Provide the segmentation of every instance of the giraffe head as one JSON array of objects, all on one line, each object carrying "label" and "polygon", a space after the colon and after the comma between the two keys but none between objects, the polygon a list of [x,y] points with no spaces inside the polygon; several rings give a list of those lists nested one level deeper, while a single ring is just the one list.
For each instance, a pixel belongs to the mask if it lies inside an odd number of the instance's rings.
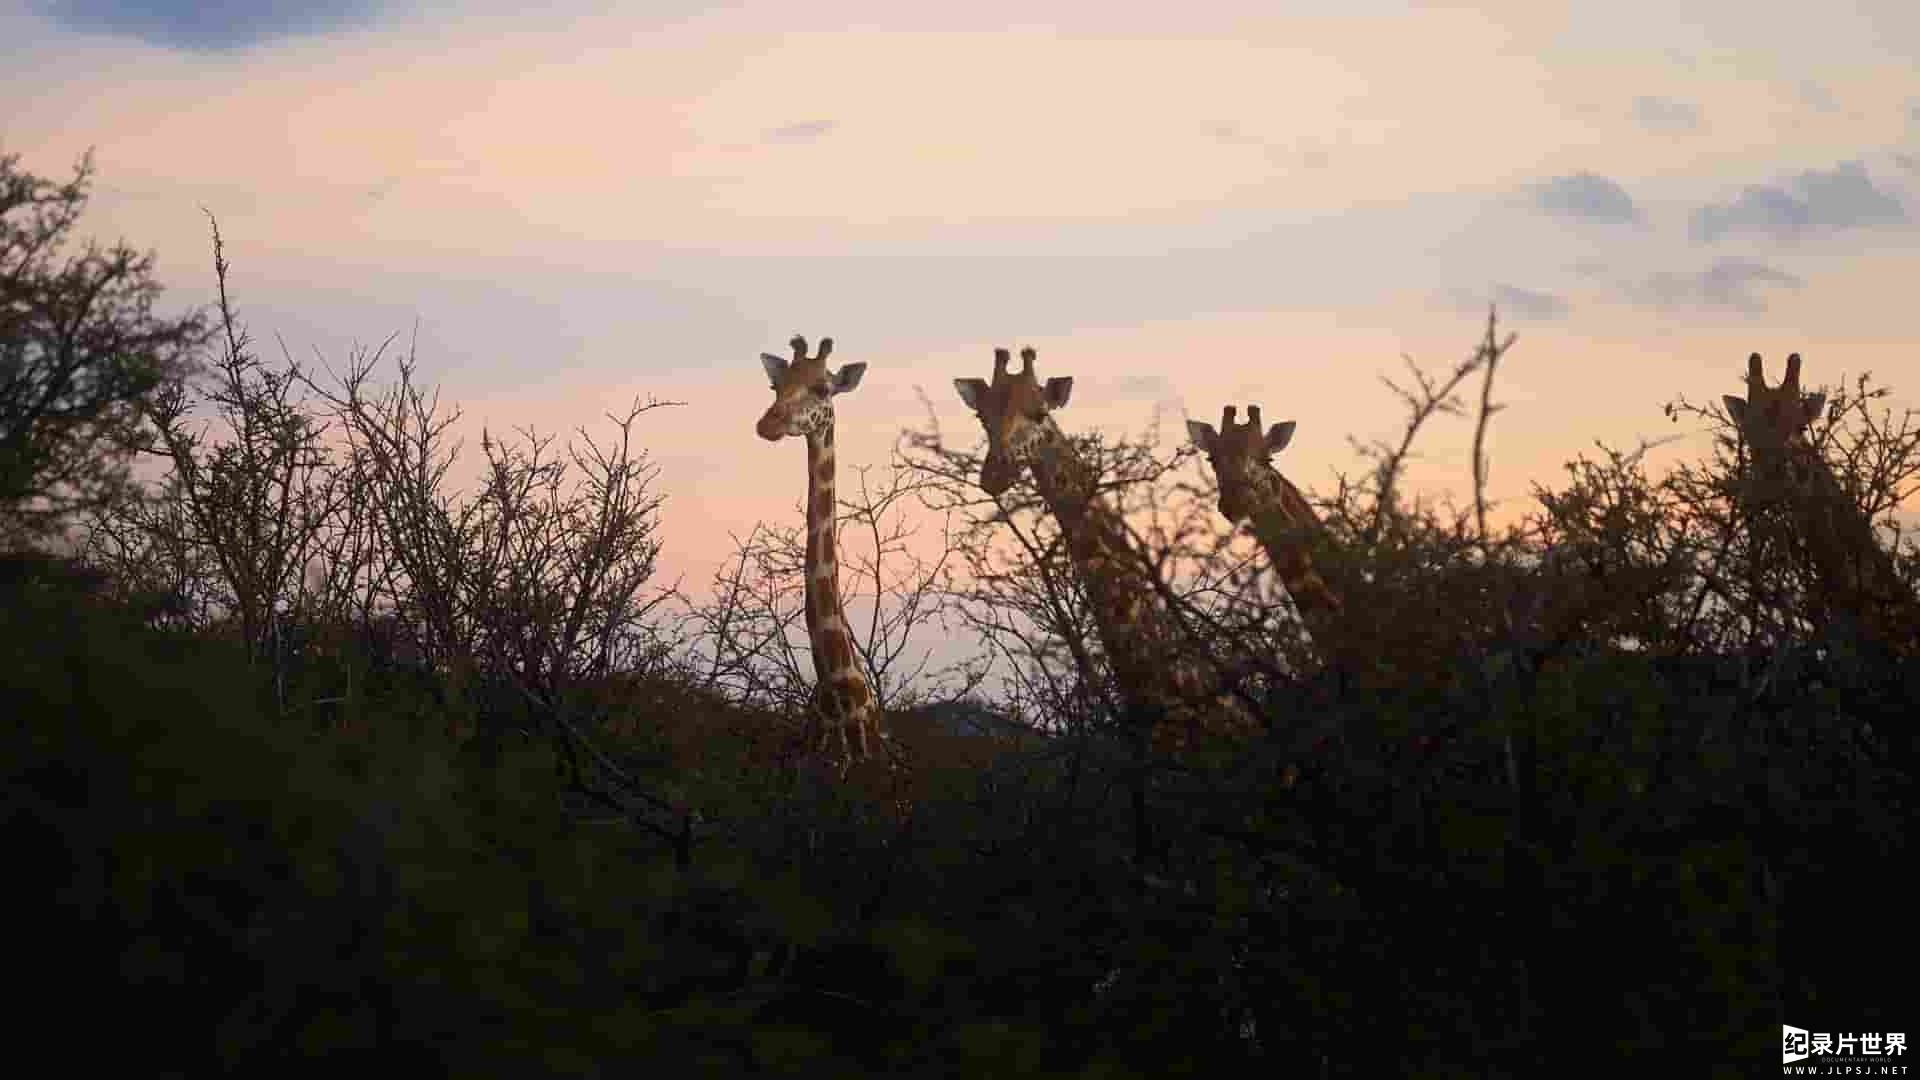
[{"label": "giraffe head", "polygon": [[854,389],[859,383],[866,367],[865,363],[846,364],[837,372],[830,372],[825,364],[833,349],[832,338],[822,338],[815,356],[808,358],[806,339],[796,335],[790,342],[793,352],[792,360],[765,353],[760,355],[776,399],[756,425],[756,431],[763,438],[772,441],[791,436],[809,436],[830,430],[834,421],[833,396]]},{"label": "giraffe head", "polygon": [[1725,394],[1723,401],[1730,416],[1757,453],[1771,455],[1782,451],[1822,413],[1825,403],[1824,394],[1802,394],[1799,383],[1801,357],[1797,352],[1788,357],[1784,378],[1778,387],[1770,389],[1765,385],[1761,354],[1753,353],[1750,357],[1747,377],[1748,393],[1746,398]]},{"label": "giraffe head", "polygon": [[1256,405],[1248,405],[1249,421],[1243,425],[1235,424],[1236,408],[1229,405],[1224,408],[1219,432],[1203,421],[1189,420],[1187,426],[1193,442],[1210,457],[1218,481],[1220,507],[1223,514],[1234,522],[1245,520],[1274,493],[1275,477],[1268,458],[1290,443],[1296,426],[1294,421],[1279,422],[1263,432],[1260,408]]},{"label": "giraffe head", "polygon": [[954,379],[954,384],[962,400],[977,414],[988,436],[988,452],[983,462],[980,483],[990,495],[999,495],[1009,488],[1046,440],[1050,411],[1066,406],[1074,380],[1070,377],[1049,378],[1043,386],[1034,370],[1035,350],[1030,347],[1021,351],[1023,367],[1018,373],[1008,373],[1009,350],[996,348],[992,383],[975,378]]}]

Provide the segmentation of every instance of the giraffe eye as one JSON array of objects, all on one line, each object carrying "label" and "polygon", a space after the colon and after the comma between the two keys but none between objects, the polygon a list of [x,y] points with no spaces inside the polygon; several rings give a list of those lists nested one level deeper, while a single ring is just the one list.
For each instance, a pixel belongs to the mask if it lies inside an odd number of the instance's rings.
[{"label": "giraffe eye", "polygon": [[826,383],[818,384],[813,387],[813,392],[815,396],[823,399],[830,396],[830,389]]}]

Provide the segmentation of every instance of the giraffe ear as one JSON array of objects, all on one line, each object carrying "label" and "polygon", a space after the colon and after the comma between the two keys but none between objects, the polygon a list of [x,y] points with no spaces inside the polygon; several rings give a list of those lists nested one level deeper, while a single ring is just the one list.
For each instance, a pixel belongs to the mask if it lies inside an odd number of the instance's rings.
[{"label": "giraffe ear", "polygon": [[1206,422],[1188,419],[1186,424],[1191,440],[1199,449],[1209,454],[1213,452],[1217,434],[1213,427]]},{"label": "giraffe ear", "polygon": [[1723,402],[1730,417],[1737,425],[1744,425],[1747,412],[1747,401],[1743,398],[1731,395],[1723,395]]},{"label": "giraffe ear", "polygon": [[789,365],[787,358],[761,352],[760,357],[770,381],[777,384],[784,375]]},{"label": "giraffe ear", "polygon": [[1043,398],[1050,409],[1057,409],[1065,407],[1069,399],[1074,378],[1070,377],[1056,377],[1048,379],[1043,390]]},{"label": "giraffe ear", "polygon": [[957,378],[952,381],[960,397],[967,406],[977,412],[983,407],[989,385],[983,380],[976,378]]},{"label": "giraffe ear", "polygon": [[1822,416],[1824,412],[1826,397],[1824,393],[1814,393],[1806,396],[1804,405],[1809,422]]},{"label": "giraffe ear", "polygon": [[1266,434],[1265,441],[1265,449],[1268,454],[1276,453],[1285,448],[1290,442],[1295,432],[1296,422],[1292,420],[1273,424]]},{"label": "giraffe ear", "polygon": [[833,393],[838,394],[850,391],[859,385],[867,365],[864,361],[844,365],[833,377]]}]

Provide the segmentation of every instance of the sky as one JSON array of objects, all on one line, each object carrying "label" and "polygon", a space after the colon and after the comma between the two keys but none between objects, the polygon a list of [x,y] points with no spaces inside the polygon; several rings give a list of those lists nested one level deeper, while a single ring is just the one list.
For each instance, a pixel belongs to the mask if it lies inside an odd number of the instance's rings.
[{"label": "sky", "polygon": [[[1473,347],[1491,301],[1519,337],[1499,386],[1491,488],[1513,510],[1575,454],[1679,434],[1655,465],[1708,452],[1700,426],[1669,424],[1660,405],[1738,391],[1747,353],[1806,355],[1808,381],[1834,383],[1868,370],[1894,387],[1896,408],[1920,402],[1913,282],[1920,278],[1920,3],[1757,5],[1744,0],[1254,3],[985,0],[963,6],[871,2],[582,4],[252,0],[0,0],[1,147],[39,175],[61,178],[92,147],[99,172],[81,232],[156,250],[170,303],[207,303],[214,286],[205,208],[219,217],[240,316],[259,340],[341,366],[353,345],[415,336],[422,370],[477,426],[607,430],[604,415],[645,394],[688,403],[644,418],[639,435],[662,468],[664,571],[697,584],[757,521],[798,524],[805,451],[754,436],[770,395],[758,357],[798,334],[835,337],[839,360],[870,365],[858,390],[837,400],[841,468],[884,463],[900,429],[924,420],[923,392],[950,439],[979,436],[950,379],[989,374],[994,346],[1036,346],[1041,374],[1077,378],[1063,427],[1136,433],[1159,411],[1167,441],[1232,401],[1299,424],[1278,465],[1309,491],[1366,469],[1350,442],[1397,437],[1404,413],[1379,378],[1454,363]],[[1468,495],[1471,423],[1448,420],[1421,441],[1414,489]]]}]

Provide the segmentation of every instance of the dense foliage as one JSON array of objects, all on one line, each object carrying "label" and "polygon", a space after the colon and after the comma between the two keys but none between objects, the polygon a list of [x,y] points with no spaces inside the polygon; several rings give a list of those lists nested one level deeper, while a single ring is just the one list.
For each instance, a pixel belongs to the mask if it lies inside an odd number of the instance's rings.
[{"label": "dense foliage", "polygon": [[147,1072],[276,1071],[364,1060],[481,1075],[609,1075],[641,1062],[744,1070],[859,1069],[918,1075],[1162,1075],[1273,1060],[1338,1075],[1531,1073],[1568,1055],[1646,1061],[1680,1053],[1733,1067],[1765,1056],[1781,1016],[1845,1016],[1861,1027],[1901,1023],[1864,957],[1896,923],[1898,893],[1884,875],[1910,858],[1913,668],[1787,656],[1753,679],[1722,663],[1703,677],[1617,656],[1500,678],[1454,701],[1370,702],[1342,715],[1347,733],[1297,784],[1282,788],[1268,747],[1163,779],[1153,807],[1174,871],[1134,874],[1101,748],[1048,745],[924,805],[906,830],[863,823],[828,796],[768,795],[761,822],[700,843],[689,868],[636,832],[569,820],[549,748],[521,741],[487,762],[435,738],[317,739],[264,718],[239,654],[131,625],[118,613],[33,583],[11,586],[1,615],[0,710],[6,721],[4,837],[26,905],[22,939],[40,953],[28,1027],[67,1031],[81,1054],[131,1055]]}]

